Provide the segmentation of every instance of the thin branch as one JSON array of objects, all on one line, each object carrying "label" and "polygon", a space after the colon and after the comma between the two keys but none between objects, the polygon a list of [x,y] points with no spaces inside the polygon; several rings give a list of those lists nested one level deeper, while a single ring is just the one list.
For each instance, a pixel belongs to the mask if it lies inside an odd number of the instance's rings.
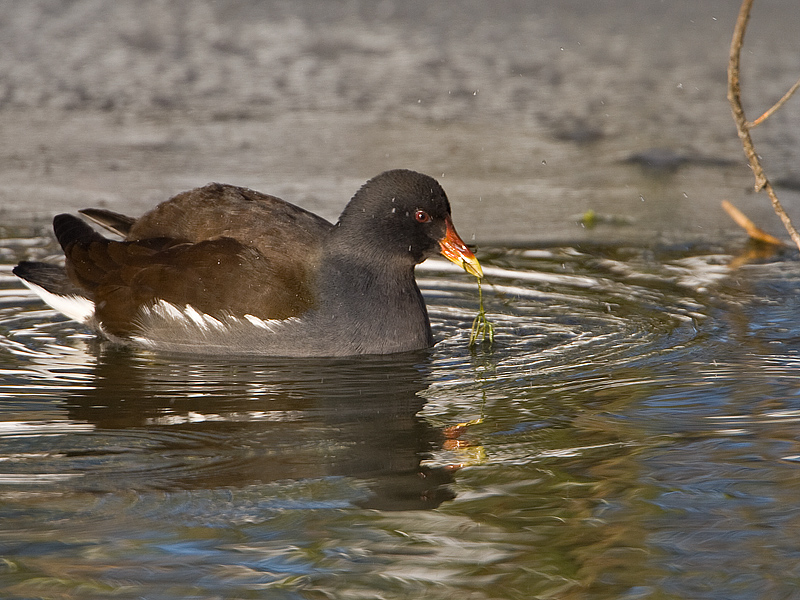
[{"label": "thin branch", "polygon": [[784,103],[790,99],[800,86],[800,80],[798,80],[775,105],[763,113],[760,117],[753,121],[748,123],[748,129],[751,129],[761,124],[779,109]]},{"label": "thin branch", "polygon": [[728,68],[728,98],[739,137],[755,178],[755,191],[765,190],[770,198],[774,211],[779,217],[794,243],[800,251],[800,235],[794,227],[788,215],[783,208],[772,186],[766,176],[757,154],[749,131],[750,125],[747,120],[742,105],[739,75],[740,69],[740,55],[752,5],[754,0],[743,0],[734,30],[730,50]]},{"label": "thin branch", "polygon": [[742,212],[727,200],[723,200],[720,205],[738,225],[743,228],[750,238],[761,243],[777,246],[783,246],[787,245],[785,242],[769,234],[758,227]]},{"label": "thin branch", "polygon": [[740,67],[740,54],[753,0],[743,0],[734,30],[729,56],[728,69],[728,91],[727,96],[732,109],[733,118],[746,155],[756,178],[756,192],[762,189],[766,180],[749,133],[748,123],[741,102],[741,94],[739,77]]}]

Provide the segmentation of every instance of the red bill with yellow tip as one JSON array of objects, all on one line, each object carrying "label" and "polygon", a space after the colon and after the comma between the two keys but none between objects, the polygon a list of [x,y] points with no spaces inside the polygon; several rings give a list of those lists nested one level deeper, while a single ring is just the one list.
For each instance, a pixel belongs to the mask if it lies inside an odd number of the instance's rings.
[{"label": "red bill with yellow tip", "polygon": [[449,260],[465,269],[464,270],[478,278],[482,278],[483,274],[481,266],[479,262],[470,249],[465,244],[456,231],[449,216],[445,221],[446,223],[446,233],[444,238],[439,241],[441,254]]}]

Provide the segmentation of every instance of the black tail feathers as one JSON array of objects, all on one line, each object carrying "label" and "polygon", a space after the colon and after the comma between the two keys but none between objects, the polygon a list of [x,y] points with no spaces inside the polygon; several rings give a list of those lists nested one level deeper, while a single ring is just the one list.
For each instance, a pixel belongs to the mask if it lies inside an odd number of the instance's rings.
[{"label": "black tail feathers", "polygon": [[54,233],[62,248],[66,251],[69,246],[75,243],[86,243],[106,240],[103,236],[95,231],[91,226],[81,219],[73,215],[67,214],[59,214],[54,217],[53,222]]},{"label": "black tail feathers", "polygon": [[73,284],[69,279],[63,266],[39,262],[23,261],[13,268],[12,273],[18,277],[24,280],[40,287],[51,293],[61,296],[84,296],[85,292]]}]

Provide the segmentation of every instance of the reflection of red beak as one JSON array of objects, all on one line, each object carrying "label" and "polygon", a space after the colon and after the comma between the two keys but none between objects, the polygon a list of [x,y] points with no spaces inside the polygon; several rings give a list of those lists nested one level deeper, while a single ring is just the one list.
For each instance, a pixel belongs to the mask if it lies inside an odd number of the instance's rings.
[{"label": "reflection of red beak", "polygon": [[474,255],[465,244],[456,231],[449,216],[445,218],[446,228],[446,234],[444,238],[440,240],[441,254],[454,263],[462,267],[469,273],[478,278],[483,278],[483,273],[480,264]]}]

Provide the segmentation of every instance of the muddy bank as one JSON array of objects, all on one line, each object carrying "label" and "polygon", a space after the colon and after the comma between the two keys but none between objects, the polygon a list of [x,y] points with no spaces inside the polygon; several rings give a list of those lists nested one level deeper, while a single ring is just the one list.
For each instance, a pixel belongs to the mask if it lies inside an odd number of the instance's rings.
[{"label": "muddy bank", "polygon": [[[735,228],[719,210],[719,200],[729,198],[772,231],[781,231],[765,200],[750,193],[751,182],[725,99],[725,60],[739,1],[680,2],[561,2],[554,6],[519,2],[434,4],[419,2],[187,2],[80,0],[74,2],[12,1],[0,6],[0,33],[6,50],[0,54],[0,200],[4,222],[49,219],[53,213],[99,204],[135,214],[178,191],[217,179],[277,194],[333,218],[362,181],[386,168],[411,167],[439,177],[450,194],[463,237],[481,242],[524,242],[562,238],[652,239],[654,235],[715,238]],[[795,3],[783,0],[755,7],[745,59],[744,95],[754,115],[782,94],[800,72],[800,42],[793,30]],[[756,134],[772,177],[790,180],[798,162],[800,110],[794,102]],[[622,217],[587,231],[574,217],[587,211]],[[782,198],[792,212],[798,193],[784,190]]]}]

